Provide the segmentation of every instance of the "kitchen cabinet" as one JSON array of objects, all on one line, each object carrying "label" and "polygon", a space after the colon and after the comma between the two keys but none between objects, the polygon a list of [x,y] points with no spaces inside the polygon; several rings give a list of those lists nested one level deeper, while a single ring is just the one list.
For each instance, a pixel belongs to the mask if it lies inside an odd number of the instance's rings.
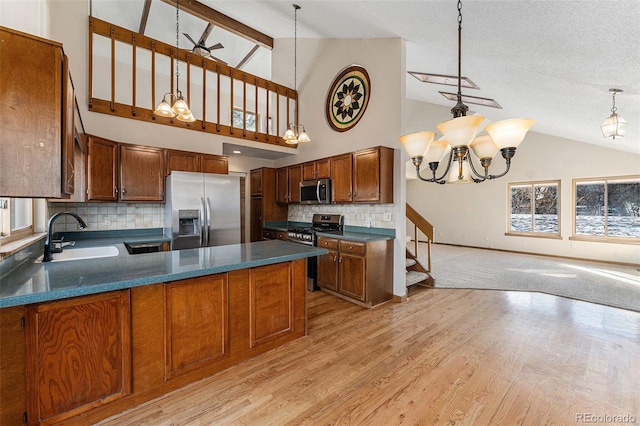
[{"label": "kitchen cabinet", "polygon": [[118,144],[115,142],[89,135],[87,143],[87,150],[85,158],[86,187],[86,201],[118,201]]},{"label": "kitchen cabinet", "polygon": [[164,171],[164,154],[162,149],[143,146],[120,144],[120,159],[119,163],[120,177],[120,190],[119,192],[121,201],[140,201],[145,202],[164,201],[165,186]]},{"label": "kitchen cabinet", "polygon": [[75,94],[73,84],[69,70],[69,63],[68,58],[65,54],[63,57],[63,71],[64,83],[63,92],[64,96],[62,113],[63,133],[62,140],[63,144],[62,149],[61,164],[62,186],[61,190],[62,194],[68,196],[74,194],[75,186],[75,139],[76,132],[75,125]]},{"label": "kitchen cabinet", "polygon": [[129,290],[111,292],[34,305],[26,307],[26,375],[28,399],[27,415],[29,424],[43,423],[52,424],[121,398],[131,393],[131,342],[130,295]]},{"label": "kitchen cabinet", "polygon": [[393,149],[385,147],[377,147],[358,151],[353,153],[353,202],[382,203],[393,203],[393,165],[394,153]]},{"label": "kitchen cabinet", "polygon": [[250,174],[251,200],[250,223],[250,237],[251,241],[259,241],[263,239],[262,228],[265,222],[270,221],[286,221],[288,212],[287,206],[276,202],[276,170],[272,168],[264,168],[251,170]]},{"label": "kitchen cabinet", "polygon": [[300,164],[281,168],[277,170],[277,202],[283,204],[291,204],[300,202],[300,183],[302,180],[302,166]]},{"label": "kitchen cabinet", "polygon": [[309,180],[325,178],[330,178],[331,174],[331,160],[332,159],[328,158],[323,159],[305,163],[302,164],[302,180]]},{"label": "kitchen cabinet", "polygon": [[25,371],[26,347],[24,323],[25,311],[24,305],[0,309],[0,399],[1,403],[0,410],[0,425],[17,425],[23,423],[23,415],[27,410],[27,403],[26,376]]},{"label": "kitchen cabinet", "polygon": [[350,153],[332,157],[331,162],[332,195],[332,203],[347,203],[353,201],[352,190],[353,158],[353,154]]},{"label": "kitchen cabinet", "polygon": [[185,151],[175,150],[165,150],[165,155],[166,169],[165,174],[168,175],[173,171],[202,172],[207,173],[228,174],[228,157],[222,156]]},{"label": "kitchen cabinet", "polygon": [[318,264],[318,284],[321,288],[329,293],[366,307],[372,307],[391,299],[393,291],[392,274],[393,240],[385,240],[366,242],[359,242],[318,236],[318,247],[327,248],[330,252],[319,257]]},{"label": "kitchen cabinet", "polygon": [[264,240],[277,239],[285,241],[289,240],[288,239],[288,232],[283,231],[279,231],[268,229],[263,229],[262,232],[262,239]]},{"label": "kitchen cabinet", "polygon": [[68,71],[61,44],[4,27],[0,27],[0,105],[0,139],[2,143],[2,154],[0,158],[0,197],[15,197],[59,198],[73,189],[69,184],[73,171],[62,168],[73,155],[73,149],[67,156],[68,142],[66,138],[73,127],[73,114],[68,114],[72,106],[73,91],[68,82]]},{"label": "kitchen cabinet", "polygon": [[88,139],[85,165],[86,179],[86,201],[121,201],[160,202],[164,201],[164,154],[162,149],[144,146],[123,144],[89,135]]}]

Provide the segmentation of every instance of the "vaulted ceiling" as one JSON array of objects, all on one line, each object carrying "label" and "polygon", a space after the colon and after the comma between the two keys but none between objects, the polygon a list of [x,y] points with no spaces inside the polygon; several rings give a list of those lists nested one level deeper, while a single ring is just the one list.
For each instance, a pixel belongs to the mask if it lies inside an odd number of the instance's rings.
[{"label": "vaulted ceiling", "polygon": [[[503,109],[469,105],[471,109],[494,121],[506,118],[529,117],[536,119],[534,131],[633,153],[640,154],[640,3],[636,0],[503,0],[464,0],[462,6],[462,74],[480,86],[479,90],[463,90],[463,94],[495,99]],[[455,0],[390,1],[350,1],[296,0],[302,8],[298,13],[298,49],[304,49],[304,38],[385,38],[398,37],[407,41],[406,70],[411,71],[457,75],[457,9]],[[137,31],[147,8],[145,35],[175,45],[175,4],[170,0],[92,0],[92,14],[98,18]],[[186,32],[197,42],[207,31],[206,46],[222,43],[224,48],[211,50],[215,57],[234,66],[245,60],[241,69],[270,79],[271,59],[269,49],[261,46],[254,50],[255,43],[218,25],[207,28],[208,22],[185,11],[180,13],[180,32]],[[291,1],[181,0],[181,7],[192,8],[194,4],[210,8],[275,39],[293,37],[294,12]],[[423,83],[407,75],[407,98],[448,106],[455,104],[441,96],[438,91],[456,91],[454,87]],[[609,88],[623,89],[623,93],[616,97],[617,112],[629,122],[626,137],[613,140],[603,138],[599,125],[611,114],[612,100]],[[185,36],[180,35],[180,47],[187,48],[192,45]]]}]

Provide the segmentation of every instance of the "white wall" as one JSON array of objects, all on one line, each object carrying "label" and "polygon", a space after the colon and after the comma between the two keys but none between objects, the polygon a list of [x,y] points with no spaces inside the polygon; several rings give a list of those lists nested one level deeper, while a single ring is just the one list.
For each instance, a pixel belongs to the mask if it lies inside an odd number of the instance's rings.
[{"label": "white wall", "polygon": [[[640,262],[640,245],[603,243],[569,240],[572,233],[572,179],[579,178],[619,176],[638,174],[640,170],[640,156],[565,139],[537,133],[534,126],[518,149],[509,174],[502,178],[478,184],[458,185],[438,185],[417,180],[406,181],[407,201],[435,226],[435,241],[439,242],[598,260],[634,263]],[[507,184],[520,181],[561,180],[561,240],[504,235],[507,229]],[[408,132],[423,130],[434,130],[437,124],[450,118],[450,109],[408,100]],[[498,154],[491,169],[495,173],[502,172],[505,161]]]}]

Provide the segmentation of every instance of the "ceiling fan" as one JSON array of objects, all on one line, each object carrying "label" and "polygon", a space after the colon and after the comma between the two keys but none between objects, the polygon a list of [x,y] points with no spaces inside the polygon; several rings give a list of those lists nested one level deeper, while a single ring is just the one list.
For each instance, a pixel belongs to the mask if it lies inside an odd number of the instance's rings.
[{"label": "ceiling fan", "polygon": [[193,39],[188,33],[182,33],[194,46],[192,52],[198,55],[202,56],[206,58],[211,58],[219,62],[227,64],[227,63],[211,55],[212,50],[220,49],[224,47],[221,43],[217,43],[211,46],[207,47],[205,44],[205,42],[210,33],[213,28],[213,24],[208,24],[207,27],[200,38],[197,43]]}]

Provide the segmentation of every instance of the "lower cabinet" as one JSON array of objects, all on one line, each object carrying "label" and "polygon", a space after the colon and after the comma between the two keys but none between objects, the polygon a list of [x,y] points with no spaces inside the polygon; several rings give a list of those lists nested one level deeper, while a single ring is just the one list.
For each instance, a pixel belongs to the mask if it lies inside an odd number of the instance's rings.
[{"label": "lower cabinet", "polygon": [[0,309],[0,328],[2,349],[0,353],[0,424],[91,424],[196,381],[305,335],[306,331],[306,258],[292,261],[110,292],[30,305]]},{"label": "lower cabinet", "polygon": [[52,424],[121,398],[131,393],[131,327],[129,290],[119,291],[69,299],[26,307],[26,368],[29,424]]},{"label": "lower cabinet", "polygon": [[366,242],[360,242],[324,237],[319,236],[317,246],[330,250],[327,254],[318,257],[318,285],[326,291],[342,298],[367,307],[372,307],[391,299],[393,294],[393,282],[392,277],[393,263],[392,240]]}]

